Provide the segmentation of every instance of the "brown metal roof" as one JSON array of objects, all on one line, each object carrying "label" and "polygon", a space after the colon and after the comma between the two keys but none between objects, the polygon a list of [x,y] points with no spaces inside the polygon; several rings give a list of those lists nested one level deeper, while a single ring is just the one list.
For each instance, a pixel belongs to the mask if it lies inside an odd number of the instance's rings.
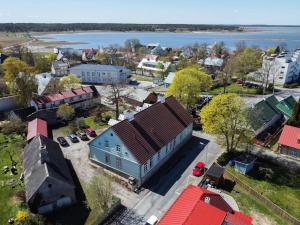
[{"label": "brown metal roof", "polygon": [[193,121],[191,116],[188,113],[173,96],[166,98],[165,103],[159,102],[144,110],[134,115],[134,120],[131,121],[125,120],[113,126],[112,128],[127,147],[141,164],[143,164],[155,154],[159,150],[173,139],[187,127]]}]

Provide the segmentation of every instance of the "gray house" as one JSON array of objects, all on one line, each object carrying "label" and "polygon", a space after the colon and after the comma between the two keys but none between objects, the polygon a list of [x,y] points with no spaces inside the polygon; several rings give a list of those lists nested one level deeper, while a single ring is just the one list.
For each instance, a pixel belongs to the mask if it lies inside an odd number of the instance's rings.
[{"label": "gray house", "polygon": [[75,188],[69,168],[58,144],[52,140],[41,135],[34,138],[25,148],[23,153],[24,183],[25,181],[26,200],[32,212],[42,214],[49,213],[56,210],[70,205],[76,202]]},{"label": "gray house", "polygon": [[121,83],[125,83],[129,82],[129,79],[132,71],[125,67],[121,66],[106,65],[94,64],[81,64],[70,68],[70,72],[77,75],[80,79],[82,83],[101,84]]},{"label": "gray house", "polygon": [[124,120],[111,127],[99,136],[89,143],[90,151],[90,159],[94,162],[126,178],[132,177],[137,185],[139,186],[152,176],[166,161],[190,139],[192,135],[192,118],[189,114],[173,96],[171,96],[156,103],[143,111],[136,113],[127,113]]},{"label": "gray house", "polygon": [[52,74],[56,76],[64,76],[68,74],[69,74],[69,63],[61,61],[54,61],[53,63],[52,61],[51,72]]}]

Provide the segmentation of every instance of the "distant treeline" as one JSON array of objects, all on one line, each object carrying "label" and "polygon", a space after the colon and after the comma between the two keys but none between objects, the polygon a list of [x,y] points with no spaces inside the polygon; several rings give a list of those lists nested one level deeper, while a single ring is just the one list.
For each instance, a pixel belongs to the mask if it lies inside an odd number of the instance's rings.
[{"label": "distant treeline", "polygon": [[216,30],[239,31],[243,31],[239,26],[227,25],[205,25],[183,24],[128,24],[106,23],[74,23],[70,24],[58,23],[0,23],[0,32],[52,32],[75,31],[86,31],[90,30],[113,31],[147,31],[151,32],[160,31],[167,31],[172,32],[179,31],[211,31]]}]

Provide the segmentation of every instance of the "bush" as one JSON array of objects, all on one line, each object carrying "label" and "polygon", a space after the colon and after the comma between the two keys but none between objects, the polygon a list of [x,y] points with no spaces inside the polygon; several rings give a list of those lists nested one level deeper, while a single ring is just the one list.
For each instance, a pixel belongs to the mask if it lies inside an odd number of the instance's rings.
[{"label": "bush", "polygon": [[77,128],[82,129],[88,128],[87,124],[85,122],[84,118],[77,118],[76,120],[76,124]]},{"label": "bush", "polygon": [[24,221],[28,216],[28,212],[23,210],[19,210],[16,215],[16,221]]},{"label": "bush", "polygon": [[234,159],[236,157],[241,153],[237,152],[225,152],[220,156],[218,157],[217,162],[219,164],[222,166],[226,166],[230,160]]},{"label": "bush", "polygon": [[291,89],[296,88],[300,85],[297,83],[292,83],[290,84],[284,84],[283,87],[286,88],[290,88]]},{"label": "bush", "polygon": [[103,118],[104,122],[108,122],[112,117],[111,113],[110,112],[106,112],[103,114]]},{"label": "bush", "polygon": [[15,119],[17,120],[11,120],[6,123],[3,123],[0,128],[1,128],[0,131],[4,134],[9,135],[13,133],[23,135],[25,133],[26,133],[27,128],[26,124],[19,119]]}]

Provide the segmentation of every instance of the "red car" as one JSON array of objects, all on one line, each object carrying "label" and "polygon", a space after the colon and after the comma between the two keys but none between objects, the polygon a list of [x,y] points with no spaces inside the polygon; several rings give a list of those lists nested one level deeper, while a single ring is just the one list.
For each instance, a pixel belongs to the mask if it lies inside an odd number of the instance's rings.
[{"label": "red car", "polygon": [[91,137],[96,137],[97,136],[95,130],[92,129],[92,128],[89,128],[85,129],[86,134],[87,134]]},{"label": "red car", "polygon": [[204,173],[205,169],[205,163],[203,162],[198,162],[194,168],[192,172],[192,173],[194,176],[198,176],[198,177],[202,175]]}]

